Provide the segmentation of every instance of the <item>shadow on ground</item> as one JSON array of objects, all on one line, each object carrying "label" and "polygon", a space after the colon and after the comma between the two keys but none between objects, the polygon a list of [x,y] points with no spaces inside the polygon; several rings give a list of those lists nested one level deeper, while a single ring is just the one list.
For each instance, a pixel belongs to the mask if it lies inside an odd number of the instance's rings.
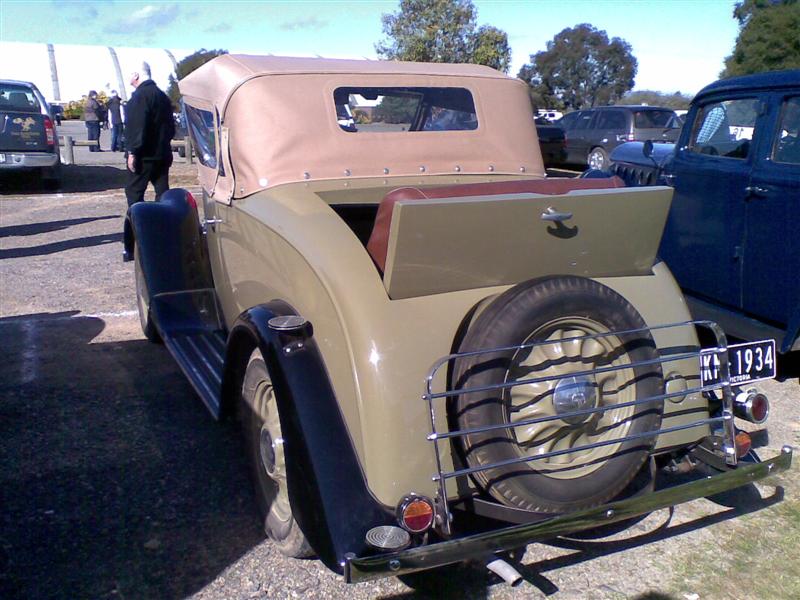
[{"label": "shadow on ground", "polygon": [[60,193],[93,192],[116,190],[124,188],[127,176],[127,170],[122,166],[98,165],[62,165],[62,177],[60,185],[55,189],[45,187],[37,173],[33,171],[12,173],[6,174],[0,182],[0,194],[18,194],[22,193],[29,195]]},{"label": "shadow on ground", "polygon": [[19,225],[0,227],[0,238],[18,236],[27,236],[43,234],[66,229],[70,227],[101,220],[118,219],[120,215],[104,215],[106,216],[76,218],[34,223],[28,223]]},{"label": "shadow on ground", "polygon": [[263,540],[235,423],[219,425],[210,418],[164,348],[142,341],[91,343],[105,328],[103,320],[63,313],[0,319],[0,337],[4,339],[0,373],[0,598],[182,598],[204,587],[224,569]]}]

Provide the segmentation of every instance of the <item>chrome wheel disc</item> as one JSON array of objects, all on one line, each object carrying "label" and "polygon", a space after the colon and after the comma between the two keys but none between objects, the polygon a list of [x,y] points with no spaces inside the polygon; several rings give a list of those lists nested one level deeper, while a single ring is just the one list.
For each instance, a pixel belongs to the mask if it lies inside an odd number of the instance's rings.
[{"label": "chrome wheel disc", "polygon": [[283,440],[274,389],[270,381],[262,381],[257,387],[255,397],[255,411],[263,420],[259,435],[259,449],[260,467],[274,486],[274,497],[270,505],[269,511],[282,521],[288,521],[292,516],[288,493]]},{"label": "chrome wheel disc", "polygon": [[628,368],[600,374],[570,375],[603,367],[630,364],[630,359],[621,347],[622,343],[616,336],[582,339],[575,338],[608,332],[608,328],[597,322],[583,317],[567,317],[549,323],[532,333],[525,342],[544,340],[552,343],[516,351],[506,376],[506,382],[543,378],[548,378],[541,382],[521,384],[505,391],[507,419],[511,423],[546,417],[559,417],[546,421],[522,425],[512,430],[522,453],[530,456],[556,452],[564,453],[529,462],[532,468],[553,478],[570,479],[582,477],[598,469],[619,450],[621,442],[589,449],[569,451],[574,448],[624,437],[632,426],[635,406],[581,415],[569,415],[576,411],[598,408],[635,400],[635,383],[633,370]]}]

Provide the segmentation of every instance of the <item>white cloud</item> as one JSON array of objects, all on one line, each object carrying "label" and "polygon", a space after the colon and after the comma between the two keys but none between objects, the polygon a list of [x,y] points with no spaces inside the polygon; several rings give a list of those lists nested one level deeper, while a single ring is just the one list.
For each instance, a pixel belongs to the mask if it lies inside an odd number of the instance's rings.
[{"label": "white cloud", "polygon": [[164,27],[170,24],[176,20],[180,13],[180,7],[176,4],[169,5],[147,5],[135,11],[128,16],[113,24],[105,27],[105,32],[110,33],[142,33],[151,32],[156,29]]}]

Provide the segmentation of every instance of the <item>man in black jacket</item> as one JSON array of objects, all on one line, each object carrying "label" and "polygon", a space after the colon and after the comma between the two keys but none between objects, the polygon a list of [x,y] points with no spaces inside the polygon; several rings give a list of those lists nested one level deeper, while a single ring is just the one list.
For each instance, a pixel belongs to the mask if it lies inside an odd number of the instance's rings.
[{"label": "man in black jacket", "polygon": [[151,78],[150,68],[147,63],[142,63],[141,69],[133,73],[130,83],[135,89],[126,107],[126,136],[128,179],[125,189],[128,206],[144,200],[144,193],[149,182],[153,184],[157,201],[169,187],[168,180],[169,169],[172,163],[171,142],[175,129],[172,104],[167,95],[157,87]]}]

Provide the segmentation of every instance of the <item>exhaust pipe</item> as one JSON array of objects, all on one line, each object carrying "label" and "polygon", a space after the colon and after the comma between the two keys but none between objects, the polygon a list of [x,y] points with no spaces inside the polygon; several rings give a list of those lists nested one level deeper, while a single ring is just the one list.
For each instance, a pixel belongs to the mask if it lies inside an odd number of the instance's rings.
[{"label": "exhaust pipe", "polygon": [[741,392],[736,395],[734,405],[734,415],[747,421],[758,424],[762,424],[767,420],[769,413],[769,402],[766,395],[755,390],[755,388],[750,390]]},{"label": "exhaust pipe", "polygon": [[520,573],[509,563],[501,559],[497,558],[487,563],[486,567],[501,578],[512,587],[516,587],[522,583],[523,579]]}]

